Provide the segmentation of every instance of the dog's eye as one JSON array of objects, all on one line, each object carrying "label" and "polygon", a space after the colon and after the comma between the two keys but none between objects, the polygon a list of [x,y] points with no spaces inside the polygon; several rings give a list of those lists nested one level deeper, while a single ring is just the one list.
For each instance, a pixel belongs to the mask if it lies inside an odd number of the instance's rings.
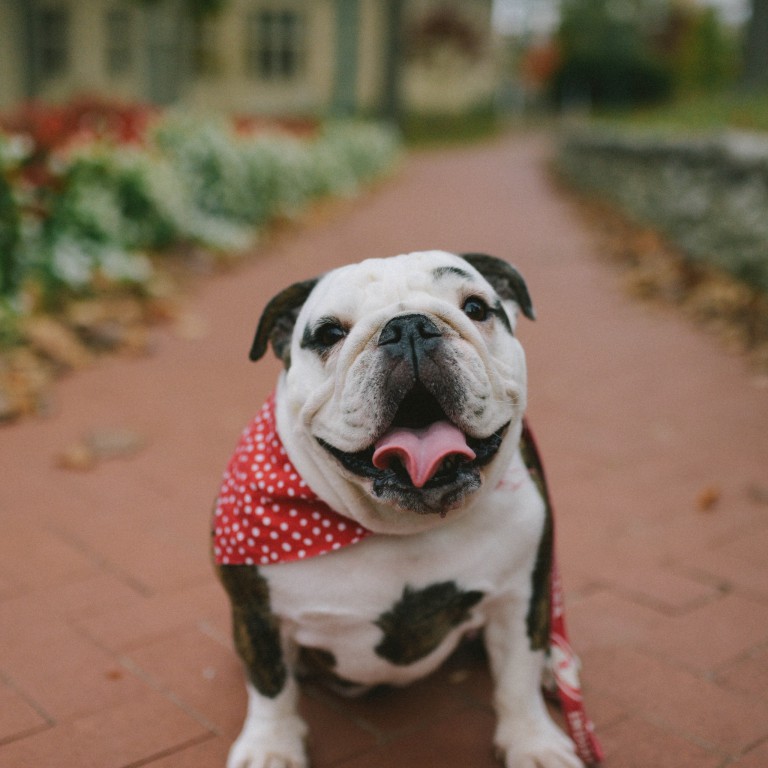
[{"label": "dog's eye", "polygon": [[313,335],[314,341],[319,345],[325,348],[332,347],[347,335],[347,330],[339,324],[335,322],[325,322],[316,329]]},{"label": "dog's eye", "polygon": [[466,299],[462,307],[462,309],[467,316],[472,320],[478,322],[485,321],[489,315],[489,308],[485,301],[479,297],[475,296],[471,296]]}]

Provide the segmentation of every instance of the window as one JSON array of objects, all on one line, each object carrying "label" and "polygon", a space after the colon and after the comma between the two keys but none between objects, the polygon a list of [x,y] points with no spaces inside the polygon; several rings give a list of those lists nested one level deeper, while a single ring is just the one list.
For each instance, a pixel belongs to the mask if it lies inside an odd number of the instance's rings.
[{"label": "window", "polygon": [[66,73],[69,65],[69,13],[67,8],[59,7],[44,7],[39,10],[37,18],[38,46],[40,74],[47,79]]},{"label": "window", "polygon": [[106,44],[105,55],[107,72],[113,76],[125,74],[131,70],[133,62],[132,32],[132,18],[129,9],[119,8],[108,9],[105,20],[106,28]]},{"label": "window", "polygon": [[263,10],[249,15],[247,21],[246,71],[249,75],[268,80],[282,80],[294,77],[300,72],[302,63],[303,39],[302,20],[297,12],[289,10]]},{"label": "window", "polygon": [[203,76],[215,74],[218,68],[218,61],[217,38],[215,20],[210,18],[196,18],[192,20],[191,35],[191,64],[193,73],[198,76]]}]

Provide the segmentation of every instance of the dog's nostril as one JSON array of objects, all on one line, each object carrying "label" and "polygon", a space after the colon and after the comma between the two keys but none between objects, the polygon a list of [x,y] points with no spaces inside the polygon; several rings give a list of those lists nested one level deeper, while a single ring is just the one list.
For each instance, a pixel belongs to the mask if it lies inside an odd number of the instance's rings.
[{"label": "dog's nostril", "polygon": [[442,335],[435,323],[423,314],[409,314],[395,317],[386,324],[380,334],[378,342],[379,346],[399,343],[403,338],[426,339],[438,337]]},{"label": "dog's nostril", "polygon": [[391,320],[381,332],[379,337],[378,344],[380,346],[396,343],[400,341],[402,337],[402,326],[393,324]]},{"label": "dog's nostril", "polygon": [[421,337],[425,339],[438,337],[442,335],[439,329],[432,321],[425,317],[422,321],[417,324],[417,331]]}]

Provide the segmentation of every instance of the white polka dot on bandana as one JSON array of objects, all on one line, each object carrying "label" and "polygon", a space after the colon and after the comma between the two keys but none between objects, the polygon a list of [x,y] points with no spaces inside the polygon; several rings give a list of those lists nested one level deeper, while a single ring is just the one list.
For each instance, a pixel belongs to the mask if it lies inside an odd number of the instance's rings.
[{"label": "white polka dot on bandana", "polygon": [[333,511],[313,493],[299,476],[287,456],[275,428],[274,396],[270,396],[259,413],[243,433],[224,475],[213,519],[213,543],[216,563],[224,565],[264,565],[301,559],[324,554],[358,542],[371,532]]}]

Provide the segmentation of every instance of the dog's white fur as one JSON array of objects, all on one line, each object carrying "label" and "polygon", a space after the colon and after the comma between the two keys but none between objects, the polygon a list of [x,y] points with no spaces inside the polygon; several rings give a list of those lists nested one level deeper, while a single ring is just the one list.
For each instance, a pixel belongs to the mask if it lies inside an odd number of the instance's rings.
[{"label": "dog's white fur", "polygon": [[[463,313],[460,303],[469,289],[492,304],[496,295],[490,284],[461,258],[438,250],[381,260],[370,260],[331,272],[318,283],[301,310],[293,333],[290,368],[282,373],[277,388],[277,426],[289,456],[309,486],[335,510],[377,534],[329,555],[260,569],[268,583],[272,610],[279,617],[284,656],[291,661],[298,646],[326,649],[334,654],[338,676],[366,685],[385,683],[404,685],[435,670],[468,631],[482,627],[493,673],[498,721],[494,740],[507,768],[579,768],[572,743],[550,719],[542,699],[541,680],[545,662],[543,651],[532,651],[525,620],[532,592],[532,573],[545,519],[545,506],[522,461],[518,446],[526,400],[525,356],[517,338],[496,319],[479,325]],[[454,421],[466,433],[480,438],[511,422],[495,460],[482,469],[482,486],[444,516],[410,512],[373,498],[368,481],[347,471],[317,442],[317,437],[344,451],[361,451],[376,438],[373,422],[382,388],[374,377],[377,335],[392,316],[416,312],[428,315],[439,326],[456,362],[452,372],[467,395],[466,405]],[[469,620],[453,629],[434,652],[408,666],[395,665],[373,652],[382,635],[374,621],[401,597],[405,584],[417,588],[447,580],[485,595],[471,610]],[[306,728],[296,713],[297,684],[292,678],[276,698],[265,698],[248,683],[248,712],[242,732],[231,750],[228,768],[306,768],[303,744]],[[350,330],[342,343],[323,358],[301,344],[303,328],[329,315],[342,319]],[[450,266],[472,273],[471,283],[451,273],[435,281],[435,269]],[[508,299],[503,305],[513,328],[519,307]]]}]

